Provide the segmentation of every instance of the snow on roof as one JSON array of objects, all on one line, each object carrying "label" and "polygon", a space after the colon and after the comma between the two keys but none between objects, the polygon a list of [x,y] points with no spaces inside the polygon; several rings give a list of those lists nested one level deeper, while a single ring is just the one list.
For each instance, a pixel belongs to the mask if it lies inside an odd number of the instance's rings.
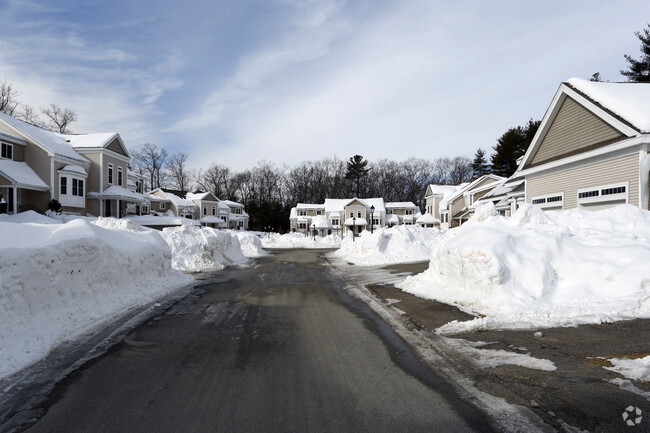
[{"label": "snow on roof", "polygon": [[332,212],[336,211],[340,212],[344,210],[345,205],[350,202],[350,199],[330,199],[326,198],[324,204],[326,213],[327,212]]},{"label": "snow on roof", "polygon": [[162,197],[152,194],[148,193],[144,193],[143,195],[147,200],[155,202],[168,202],[171,201],[167,198]]},{"label": "snow on roof", "polygon": [[49,186],[35,173],[33,169],[24,162],[20,162],[6,159],[0,159],[0,174],[12,181],[17,186],[28,189],[45,190],[49,190]]},{"label": "snow on roof", "polygon": [[386,218],[386,223],[391,224],[399,224],[399,217],[393,213]]},{"label": "snow on roof", "polygon": [[203,192],[201,193],[187,193],[186,195],[186,199],[191,200],[205,200],[206,197],[212,193],[208,192]]},{"label": "snow on roof", "polygon": [[429,185],[429,187],[430,192],[431,190],[431,195],[443,195],[447,193],[452,193],[456,191],[461,186],[457,185],[442,185],[433,184]]},{"label": "snow on roof", "polygon": [[417,218],[416,223],[421,224],[431,224],[440,223],[439,219],[430,214],[425,214]]},{"label": "snow on roof", "polygon": [[172,193],[166,192],[165,193],[166,195],[172,203],[173,203],[178,207],[195,207],[194,203],[190,200],[188,199],[184,199]]},{"label": "snow on roof", "polygon": [[582,93],[608,110],[626,120],[643,133],[650,133],[650,83],[638,83],[626,82],[622,83],[594,82],[578,78],[571,78],[565,83]]},{"label": "snow on roof", "polygon": [[109,144],[118,134],[114,132],[110,133],[101,133],[79,134],[62,135],[70,144],[74,148],[102,148]]},{"label": "snow on roof", "polygon": [[224,226],[227,224],[220,218],[215,216],[209,215],[202,217],[200,220],[201,223],[212,224],[216,224],[220,226]]},{"label": "snow on roof", "polygon": [[244,207],[244,205],[240,203],[228,200],[221,200],[221,201],[229,206],[234,207]]},{"label": "snow on roof", "polygon": [[331,222],[321,215],[317,215],[317,216],[312,217],[310,226],[314,226],[317,228],[331,228],[332,226]]},{"label": "snow on roof", "polygon": [[4,131],[0,131],[0,137],[10,141],[18,143],[23,146],[27,144],[27,143],[23,138],[13,134]]},{"label": "snow on roof", "polygon": [[368,209],[369,211],[370,206],[374,206],[376,212],[385,212],[385,206],[383,198],[369,198],[365,199],[359,199],[366,203]]},{"label": "snow on roof", "polygon": [[296,209],[324,209],[326,205],[322,204],[313,204],[303,203],[299,203],[296,205]]},{"label": "snow on roof", "polygon": [[66,165],[66,166],[59,170],[57,171],[64,171],[76,173],[81,174],[85,176],[87,176],[87,171],[83,168],[79,166],[75,165]]},{"label": "snow on roof", "polygon": [[90,192],[86,195],[91,198],[108,199],[115,199],[131,201],[139,202],[143,202],[147,200],[143,194],[137,193],[116,185],[112,185],[100,193],[96,192]]},{"label": "snow on roof", "polygon": [[345,221],[344,225],[347,226],[354,226],[352,225],[358,226],[362,226],[367,225],[367,221],[365,219],[361,218],[349,218]]},{"label": "snow on roof", "polygon": [[75,151],[63,135],[40,128],[8,115],[0,112],[0,119],[19,131],[30,139],[44,147],[53,153],[58,155],[63,156],[89,164],[88,160]]},{"label": "snow on roof", "polygon": [[404,208],[414,208],[417,206],[412,202],[389,202],[385,204],[386,209],[387,208],[393,209]]}]

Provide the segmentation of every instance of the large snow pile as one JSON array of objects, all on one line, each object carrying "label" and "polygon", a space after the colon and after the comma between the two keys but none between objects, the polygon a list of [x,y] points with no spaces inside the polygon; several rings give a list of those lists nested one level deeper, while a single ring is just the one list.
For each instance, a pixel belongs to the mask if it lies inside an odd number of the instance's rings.
[{"label": "large snow pile", "polygon": [[322,237],[318,236],[315,237],[311,236],[306,236],[300,233],[289,233],[280,235],[276,233],[268,233],[263,236],[261,241],[264,248],[279,248],[283,249],[302,248],[320,249],[335,248],[339,248],[341,241],[341,235],[330,235]]},{"label": "large snow pile", "polygon": [[424,228],[413,225],[403,225],[390,228],[377,229],[372,234],[368,231],[364,231],[353,241],[351,237],[345,238],[341,243],[340,249],[329,254],[358,265],[381,265],[393,263],[403,263],[429,260],[433,249],[441,236],[440,230],[433,228]]},{"label": "large snow pile", "polygon": [[16,214],[0,214],[0,222],[27,223],[50,224],[60,224],[62,221],[43,215],[31,210]]},{"label": "large snow pile", "polygon": [[228,231],[221,231],[210,228],[187,225],[174,227],[163,229],[162,236],[172,250],[172,267],[187,272],[204,272],[222,269],[226,266],[245,263],[249,260],[243,253],[237,236]]},{"label": "large snow pile", "polygon": [[259,257],[268,254],[267,252],[262,249],[262,243],[260,238],[255,233],[244,231],[231,231],[232,235],[237,237],[239,241],[241,248],[242,253],[247,257]]},{"label": "large snow pile", "polygon": [[423,273],[409,278],[399,285],[404,291],[423,297],[457,305],[485,316],[468,322],[447,324],[437,331],[449,333],[475,329],[568,326],[586,323],[599,323],[650,316],[650,212],[641,210],[631,205],[624,205],[596,212],[577,210],[545,213],[532,205],[524,205],[510,218],[497,216],[492,208],[479,209],[475,218],[458,228],[450,230],[442,237],[432,256],[429,269]]},{"label": "large snow pile", "polygon": [[43,357],[56,345],[132,308],[151,301],[167,293],[176,287],[189,283],[193,278],[171,268],[171,251],[158,232],[150,231],[116,230],[103,228],[84,219],[78,219],[65,224],[20,224],[0,221],[0,366],[0,378],[11,374]]}]

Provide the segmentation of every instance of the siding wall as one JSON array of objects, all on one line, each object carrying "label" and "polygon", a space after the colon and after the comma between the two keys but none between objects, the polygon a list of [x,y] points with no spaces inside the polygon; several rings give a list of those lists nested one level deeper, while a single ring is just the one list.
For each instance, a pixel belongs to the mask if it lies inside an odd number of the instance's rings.
[{"label": "siding wall", "polygon": [[533,166],[558,159],[563,155],[577,154],[591,146],[624,137],[625,136],[569,97],[566,98],[529,166]]},{"label": "siding wall", "polygon": [[127,156],[116,138],[108,144],[107,149],[109,149],[121,155]]},{"label": "siding wall", "polygon": [[526,202],[530,204],[532,197],[541,195],[564,192],[564,209],[577,208],[577,190],[579,189],[620,182],[629,182],[628,203],[639,206],[639,154],[636,152],[631,154],[604,161],[584,165],[577,167],[571,167],[555,173],[538,176],[527,176],[526,183]]}]

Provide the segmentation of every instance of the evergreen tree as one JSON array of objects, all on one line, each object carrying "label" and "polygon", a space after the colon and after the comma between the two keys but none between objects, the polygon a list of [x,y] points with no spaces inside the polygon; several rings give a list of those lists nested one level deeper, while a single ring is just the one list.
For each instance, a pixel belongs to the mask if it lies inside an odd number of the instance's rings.
[{"label": "evergreen tree", "polygon": [[345,178],[350,180],[354,180],[356,184],[356,196],[359,197],[360,187],[360,179],[368,175],[370,168],[367,168],[368,162],[367,160],[364,160],[362,156],[357,154],[350,158],[347,164],[347,169],[346,173]]},{"label": "evergreen tree", "polygon": [[620,73],[624,76],[631,82],[650,82],[650,24],[648,24],[648,28],[643,29],[643,33],[639,32],[635,32],[635,34],[642,43],[641,45],[642,57],[638,60],[633,59],[630,55],[623,55],[629,64],[629,70],[620,70]]},{"label": "evergreen tree", "polygon": [[471,165],[473,174],[472,175],[473,180],[478,178],[486,174],[490,173],[490,168],[485,157],[485,151],[480,148],[476,151],[474,159]]},{"label": "evergreen tree", "polygon": [[491,156],[492,168],[492,172],[500,176],[509,177],[514,173],[517,167],[517,159],[524,155],[534,136],[541,122],[531,120],[524,126],[519,126],[511,128],[497,140],[497,145],[493,148],[496,152]]}]

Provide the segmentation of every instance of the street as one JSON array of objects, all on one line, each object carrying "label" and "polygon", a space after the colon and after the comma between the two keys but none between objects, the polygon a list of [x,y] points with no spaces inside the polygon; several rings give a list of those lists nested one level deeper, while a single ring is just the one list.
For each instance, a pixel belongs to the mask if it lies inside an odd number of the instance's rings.
[{"label": "street", "polygon": [[205,280],[186,298],[134,329],[108,352],[73,373],[56,387],[46,403],[45,414],[25,431],[36,432],[342,432],[490,431],[490,427],[481,414],[462,401],[448,385],[420,362],[408,346],[364,303],[349,296],[343,289],[343,284],[319,263],[319,251],[292,250],[278,251],[257,260],[250,268],[224,270]]}]

